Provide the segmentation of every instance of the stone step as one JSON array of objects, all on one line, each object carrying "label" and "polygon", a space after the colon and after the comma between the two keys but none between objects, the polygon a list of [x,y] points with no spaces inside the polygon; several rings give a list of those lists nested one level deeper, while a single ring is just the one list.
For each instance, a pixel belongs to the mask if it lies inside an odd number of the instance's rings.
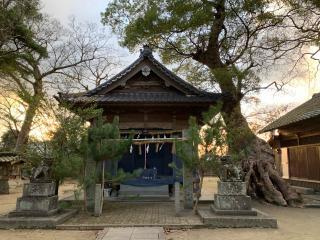
[{"label": "stone step", "polygon": [[298,193],[306,195],[310,195],[315,194],[315,190],[313,188],[309,188],[297,186],[292,186]]},{"label": "stone step", "polygon": [[121,184],[120,186],[119,197],[169,197],[168,185],[161,186],[143,187],[142,187],[126,185]]},{"label": "stone step", "polygon": [[246,215],[249,216],[257,216],[257,211],[253,210],[255,209],[245,210],[224,210],[218,209],[213,205],[210,206],[210,207],[213,212],[217,215],[225,215],[242,216]]},{"label": "stone step", "polygon": [[147,240],[145,239],[152,240],[165,240],[165,236],[164,231],[162,227],[128,227],[124,228],[106,228],[98,233],[97,236],[96,240]]}]

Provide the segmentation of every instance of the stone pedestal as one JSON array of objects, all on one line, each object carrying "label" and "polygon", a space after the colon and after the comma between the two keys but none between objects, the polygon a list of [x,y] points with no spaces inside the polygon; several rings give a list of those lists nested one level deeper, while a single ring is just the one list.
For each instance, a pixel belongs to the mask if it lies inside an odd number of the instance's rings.
[{"label": "stone pedestal", "polygon": [[277,220],[262,212],[251,207],[251,201],[250,197],[246,195],[246,186],[245,182],[235,181],[218,181],[218,193],[214,197],[214,205],[211,205],[210,209],[203,208],[198,210],[198,213],[204,224],[209,227],[216,228],[261,228],[277,228]]},{"label": "stone pedestal", "polygon": [[24,185],[23,193],[22,197],[18,198],[16,205],[16,210],[10,213],[9,216],[49,216],[54,214],[58,212],[58,197],[55,193],[55,182],[32,182]]},{"label": "stone pedestal", "polygon": [[246,182],[238,182],[234,181],[228,182],[218,181],[218,193],[214,195],[214,205],[211,206],[211,208],[215,214],[220,215],[247,215],[256,216],[257,212],[254,210],[252,210],[251,202],[251,198],[246,195]]}]

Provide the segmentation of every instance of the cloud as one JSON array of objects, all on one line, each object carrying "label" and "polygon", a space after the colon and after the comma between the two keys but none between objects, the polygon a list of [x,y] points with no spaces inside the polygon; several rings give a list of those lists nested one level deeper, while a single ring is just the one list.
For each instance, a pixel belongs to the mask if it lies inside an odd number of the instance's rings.
[{"label": "cloud", "polygon": [[106,8],[108,1],[102,0],[53,0],[42,0],[43,12],[46,13],[62,22],[63,24],[67,24],[70,16],[75,16],[78,20],[85,21],[96,22],[100,22],[100,13]]}]

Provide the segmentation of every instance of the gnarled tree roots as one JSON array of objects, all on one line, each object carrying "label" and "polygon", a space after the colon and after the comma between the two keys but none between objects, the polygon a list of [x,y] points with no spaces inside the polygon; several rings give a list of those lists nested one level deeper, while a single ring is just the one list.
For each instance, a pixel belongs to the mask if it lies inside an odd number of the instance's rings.
[{"label": "gnarled tree roots", "polygon": [[251,197],[256,198],[262,198],[268,202],[276,204],[283,206],[294,206],[301,202],[302,198],[289,184],[284,181],[277,170],[275,166],[275,161],[273,152],[269,145],[263,140],[259,138],[256,138],[253,143],[250,153],[247,159],[242,162],[245,175],[245,180],[247,184],[247,192]]}]

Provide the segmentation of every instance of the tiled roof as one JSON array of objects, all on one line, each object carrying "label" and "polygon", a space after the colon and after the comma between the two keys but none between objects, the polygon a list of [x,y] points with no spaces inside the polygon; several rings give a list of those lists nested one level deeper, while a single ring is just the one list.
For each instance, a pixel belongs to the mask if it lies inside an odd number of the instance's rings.
[{"label": "tiled roof", "polygon": [[316,93],[318,94],[314,94],[310,100],[295,108],[268,125],[260,131],[261,133],[269,131],[276,129],[295,123],[305,120],[320,116],[320,93]]},{"label": "tiled roof", "polygon": [[[172,92],[129,92],[125,93],[124,92],[120,93],[112,93],[104,95],[94,95],[90,97],[85,95],[80,96],[75,94],[72,98],[69,94],[67,99],[73,102],[84,103],[92,102],[99,103],[142,103],[146,102],[151,103],[177,103],[181,102],[190,103],[199,103],[206,102],[210,103],[219,100],[221,94],[217,94],[211,93],[213,94],[193,95],[183,95],[178,93]],[[62,97],[63,99],[63,95],[59,95]]]},{"label": "tiled roof", "polygon": [[[58,101],[61,100],[68,102],[75,103],[131,103],[191,103],[212,103],[217,101],[221,98],[221,94],[208,92],[198,89],[191,84],[179,77],[168,69],[153,57],[151,49],[147,46],[144,46],[139,58],[134,62],[122,71],[96,88],[86,92],[73,94],[59,93]],[[180,87],[185,90],[186,94],[175,92],[148,92],[144,91],[130,92],[112,92],[112,91],[102,94],[101,91],[107,88],[114,83],[121,80],[137,67],[144,59],[148,59],[157,70],[176,83]]]},{"label": "tiled roof", "polygon": [[128,74],[139,64],[144,60],[146,59],[150,60],[157,69],[161,72],[180,85],[186,88],[190,91],[197,94],[200,94],[205,92],[198,89],[191,84],[184,80],[165,67],[165,66],[155,59],[150,48],[148,46],[144,46],[143,51],[142,49],[139,58],[126,68],[116,75],[94,89],[91,90],[86,93],[87,96],[91,96],[97,93],[103,89],[107,87],[113,83],[121,79]]},{"label": "tiled roof", "polygon": [[14,164],[18,162],[22,162],[23,161],[17,154],[9,152],[4,152],[0,153],[0,163],[9,163]]}]

